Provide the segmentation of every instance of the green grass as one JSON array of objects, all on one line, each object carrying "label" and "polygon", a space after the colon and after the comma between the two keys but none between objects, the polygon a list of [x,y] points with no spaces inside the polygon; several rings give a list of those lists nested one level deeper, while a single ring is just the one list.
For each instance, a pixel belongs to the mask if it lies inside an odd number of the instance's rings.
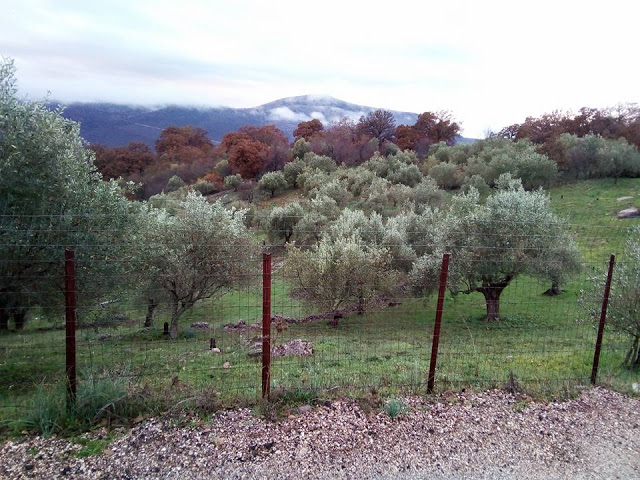
[{"label": "green grass", "polygon": [[99,439],[91,439],[80,437],[73,439],[75,444],[82,445],[82,449],[73,452],[72,455],[77,458],[86,458],[92,456],[100,455],[105,449],[115,438],[113,435],[108,435],[107,437]]},{"label": "green grass", "polygon": [[392,398],[384,403],[383,409],[389,418],[394,419],[407,412],[409,409],[408,405],[402,399]]},{"label": "green grass", "polygon": [[[576,302],[593,268],[604,268],[612,251],[624,258],[623,246],[629,235],[628,227],[640,221],[615,219],[618,210],[640,202],[640,179],[586,181],[550,190],[553,209],[569,219],[582,251],[588,268],[562,288],[566,291],[556,298],[540,294],[550,286],[528,277],[518,277],[501,295],[501,322],[487,323],[483,320],[484,302],[481,294],[446,296],[436,379],[436,391],[508,386],[513,378],[517,386],[532,395],[549,396],[566,395],[589,382],[596,333],[594,325]],[[224,323],[259,323],[262,312],[260,276],[240,289],[215,300],[203,302],[181,317],[181,337],[172,342],[162,334],[162,322],[168,319],[168,311],[160,311],[154,329],[144,331],[140,328],[145,305],[117,304],[132,321],[114,328],[102,327],[78,330],[78,368],[82,390],[103,379],[118,379],[127,393],[145,401],[136,408],[159,411],[194,410],[256,404],[260,394],[261,369],[259,359],[248,358],[249,344],[260,336],[259,330],[233,332],[223,329]],[[324,321],[292,325],[275,336],[275,344],[299,337],[313,342],[314,354],[307,358],[273,358],[272,387],[284,405],[312,402],[320,395],[365,395],[372,389],[389,398],[403,392],[425,393],[435,313],[435,299],[406,299],[399,305],[341,319],[338,328],[329,327]],[[6,425],[39,409],[52,418],[45,410],[52,405],[34,403],[50,385],[59,385],[64,374],[64,330],[51,328],[45,320],[34,320],[21,332],[0,333],[0,424]],[[606,330],[598,382],[630,394],[632,382],[640,382],[640,373],[619,367],[627,347],[626,337]],[[275,254],[271,312],[298,319],[314,312],[290,296],[291,286],[281,264],[281,255]],[[193,331],[188,326],[195,321],[208,321],[212,328],[207,332]],[[215,338],[221,354],[209,352],[209,339]],[[618,202],[617,197],[634,196],[631,202]]]}]

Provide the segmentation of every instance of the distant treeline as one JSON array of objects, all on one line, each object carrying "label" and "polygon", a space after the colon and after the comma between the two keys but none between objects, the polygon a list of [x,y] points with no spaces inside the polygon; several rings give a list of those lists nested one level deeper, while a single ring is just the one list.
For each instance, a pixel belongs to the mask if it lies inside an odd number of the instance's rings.
[{"label": "distant treeline", "polygon": [[105,179],[120,178],[138,183],[137,198],[148,198],[158,193],[170,191],[186,184],[195,185],[205,195],[227,188],[251,188],[265,173],[283,170],[285,165],[309,153],[329,158],[338,165],[357,166],[371,159],[377,151],[382,155],[393,155],[400,151],[413,151],[421,174],[433,177],[441,188],[456,189],[465,185],[492,186],[500,174],[508,172],[522,179],[525,187],[548,186],[559,181],[603,177],[640,177],[640,109],[633,104],[603,110],[583,108],[576,114],[554,112],[538,118],[529,117],[521,124],[514,124],[474,144],[454,144],[461,127],[447,112],[426,112],[420,115],[414,125],[397,125],[391,112],[377,109],[355,122],[345,118],[326,127],[318,120],[302,121],[293,132],[295,139],[291,144],[283,132],[272,124],[260,127],[246,126],[226,134],[218,146],[214,144],[203,129],[190,126],[164,128],[155,145],[155,152],[146,144],[134,142],[122,147],[91,146],[96,155],[96,165]]}]

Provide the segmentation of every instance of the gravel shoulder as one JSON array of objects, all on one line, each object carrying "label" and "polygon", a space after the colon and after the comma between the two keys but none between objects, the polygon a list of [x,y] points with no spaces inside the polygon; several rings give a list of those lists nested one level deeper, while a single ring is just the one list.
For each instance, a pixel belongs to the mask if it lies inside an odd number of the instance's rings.
[{"label": "gravel shoulder", "polygon": [[[381,411],[365,412],[353,401],[337,401],[310,409],[274,423],[257,418],[248,408],[219,412],[208,421],[191,424],[163,418],[150,419],[122,433],[99,455],[78,459],[73,454],[83,447],[60,438],[27,437],[0,444],[0,478],[61,478],[94,479],[159,478],[176,479],[235,478],[315,478],[473,479],[514,478],[640,478],[640,401],[602,388],[586,389],[576,400],[547,403],[531,402],[497,390],[481,393],[447,394],[435,402],[416,397],[406,398],[410,411],[393,420]],[[106,431],[87,433],[88,438],[100,438]]]}]

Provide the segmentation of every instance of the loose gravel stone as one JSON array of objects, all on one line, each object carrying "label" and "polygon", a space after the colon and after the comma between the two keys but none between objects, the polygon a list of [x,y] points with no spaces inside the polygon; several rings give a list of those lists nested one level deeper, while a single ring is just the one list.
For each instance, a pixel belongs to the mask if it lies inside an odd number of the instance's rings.
[{"label": "loose gravel stone", "polygon": [[[207,423],[184,422],[176,426],[176,418],[155,418],[138,424],[128,431],[117,432],[117,438],[99,455],[81,459],[73,455],[81,446],[60,438],[26,437],[0,444],[0,478],[63,478],[86,479],[139,478],[194,479],[217,478],[321,479],[336,478],[424,479],[599,478],[640,478],[640,401],[600,388],[587,390],[577,399],[561,402],[541,403],[500,391],[443,395],[437,400],[417,397],[405,398],[410,411],[392,420],[383,411],[365,412],[352,400],[338,401],[315,407],[277,422],[270,422],[256,417],[248,408],[219,412]],[[104,438],[106,431],[86,433],[86,438]]]}]

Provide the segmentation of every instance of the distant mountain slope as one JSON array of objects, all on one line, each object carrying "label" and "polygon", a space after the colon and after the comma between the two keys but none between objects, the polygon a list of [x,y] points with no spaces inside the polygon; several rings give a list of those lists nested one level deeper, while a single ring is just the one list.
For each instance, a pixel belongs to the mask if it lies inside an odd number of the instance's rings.
[{"label": "distant mountain slope", "polygon": [[[347,117],[356,120],[377,108],[358,105],[326,96],[305,95],[280,99],[254,108],[200,108],[176,106],[169,106],[154,108],[104,103],[74,103],[67,106],[63,114],[67,118],[80,122],[82,135],[90,143],[114,146],[127,144],[132,141],[140,141],[153,146],[161,131],[168,126],[174,125],[178,126],[193,125],[207,130],[211,139],[218,143],[227,132],[236,130],[243,125],[261,126],[267,124],[274,124],[285,132],[289,137],[300,122],[317,118],[325,124]],[[397,124],[414,124],[417,118],[417,113],[392,111]]]}]

